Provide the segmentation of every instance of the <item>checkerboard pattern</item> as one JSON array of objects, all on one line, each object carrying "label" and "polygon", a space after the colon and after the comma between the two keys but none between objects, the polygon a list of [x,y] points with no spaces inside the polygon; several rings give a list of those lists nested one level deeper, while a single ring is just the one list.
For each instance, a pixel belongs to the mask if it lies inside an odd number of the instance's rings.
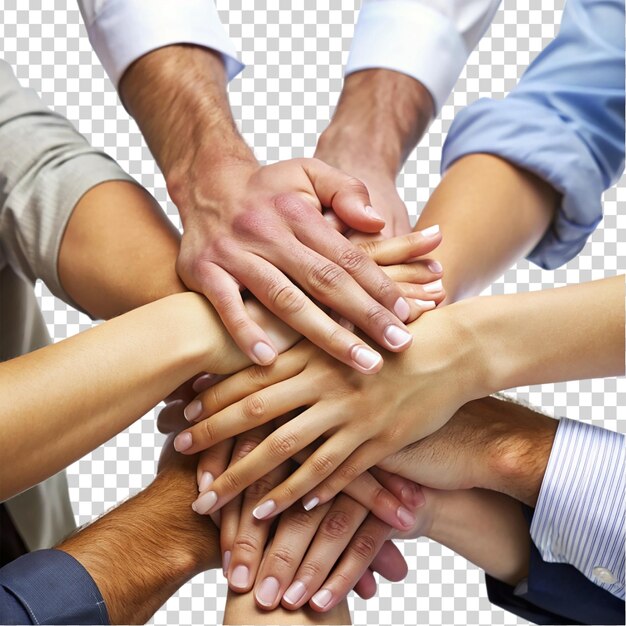
[{"label": "checkerboard pattern", "polygon": [[[346,60],[359,3],[346,0],[315,0],[254,2],[250,0],[217,0],[218,9],[248,68],[230,86],[232,107],[243,133],[261,160],[271,161],[312,154],[316,140],[330,116],[342,86],[342,66]],[[47,104],[70,119],[95,146],[103,148],[155,195],[176,225],[181,226],[175,208],[167,196],[163,180],[133,120],[127,115],[89,44],[77,7],[73,0],[4,0],[0,28],[2,56],[13,66],[19,79],[39,92]],[[479,97],[503,97],[514,85],[529,62],[557,33],[563,0],[505,0],[490,30],[473,54],[446,105],[417,150],[412,154],[398,183],[411,214],[415,217],[439,181],[440,150],[455,113]],[[482,573],[464,559],[431,542],[420,540],[403,544],[410,571],[405,583],[380,583],[378,596],[366,602],[354,597],[350,601],[355,623],[384,624],[510,624],[525,623],[488,603]],[[154,430],[154,414],[150,414],[123,433],[72,466],[68,473],[77,521],[82,524],[146,485],[152,478],[162,439]],[[523,261],[510,270],[490,290],[495,293],[535,290],[591,280],[626,271],[626,186],[623,181],[604,195],[605,219],[576,260],[553,272],[543,271]],[[515,389],[514,395],[552,413],[626,432],[626,379],[609,379]],[[199,576],[185,586],[154,616],[154,624],[221,623],[226,587],[222,574],[214,571]],[[53,297],[43,285],[36,288],[52,336],[57,341],[92,326],[90,320]]]}]

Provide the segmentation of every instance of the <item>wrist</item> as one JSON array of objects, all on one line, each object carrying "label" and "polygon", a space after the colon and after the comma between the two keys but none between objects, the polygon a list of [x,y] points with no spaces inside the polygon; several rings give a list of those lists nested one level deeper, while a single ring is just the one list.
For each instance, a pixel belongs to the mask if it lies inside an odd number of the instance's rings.
[{"label": "wrist", "polygon": [[331,122],[320,138],[318,145],[318,157],[323,159],[332,157],[334,166],[349,171],[353,168],[368,167],[373,170],[382,170],[394,181],[411,150],[415,147],[434,114],[434,105],[429,92],[420,82],[404,74],[392,70],[380,69],[371,69],[354,73],[346,77],[342,93]]}]

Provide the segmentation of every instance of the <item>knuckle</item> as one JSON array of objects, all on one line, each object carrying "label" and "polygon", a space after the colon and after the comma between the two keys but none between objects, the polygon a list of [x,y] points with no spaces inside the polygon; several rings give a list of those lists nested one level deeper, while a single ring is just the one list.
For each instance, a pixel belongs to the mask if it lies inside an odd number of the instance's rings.
[{"label": "knuckle", "polygon": [[217,436],[215,425],[211,419],[207,419],[202,422],[202,427],[205,440],[208,443],[214,442],[216,439],[216,434]]},{"label": "knuckle", "polygon": [[377,542],[374,537],[368,534],[359,534],[354,539],[349,548],[349,549],[358,559],[369,562],[373,559],[376,553]]},{"label": "knuckle", "polygon": [[342,251],[339,255],[336,263],[351,274],[358,274],[369,265],[369,259],[362,251],[355,247],[351,247]]},{"label": "knuckle", "polygon": [[344,511],[339,510],[337,511],[331,511],[322,522],[320,529],[321,533],[326,537],[332,540],[338,539],[345,535],[349,530],[351,523],[350,516]]},{"label": "knuckle", "polygon": [[268,368],[259,365],[255,365],[250,367],[246,371],[246,375],[250,383],[254,385],[254,386],[261,385],[267,380],[268,374]]},{"label": "knuckle", "polygon": [[379,244],[376,240],[370,240],[368,241],[364,241],[357,243],[362,252],[370,258],[374,258],[378,254],[378,250]]},{"label": "knuckle", "polygon": [[269,561],[271,565],[270,569],[274,570],[277,568],[284,568],[291,569],[295,566],[295,561],[292,552],[288,548],[284,548],[280,548],[272,549],[268,556]]},{"label": "knuckle", "polygon": [[320,454],[314,456],[311,460],[311,465],[314,472],[319,476],[326,476],[332,471],[334,467],[334,463],[333,459],[329,456],[324,454]]},{"label": "knuckle", "polygon": [[272,202],[277,212],[293,221],[300,221],[306,219],[310,208],[308,204],[300,197],[296,194],[287,192],[277,194],[273,197]]},{"label": "knuckle", "polygon": [[203,393],[201,400],[204,409],[210,413],[214,412],[217,408],[222,406],[222,396],[221,394],[222,390],[221,386],[218,384],[211,387]]},{"label": "knuckle", "polygon": [[325,569],[323,565],[318,560],[311,558],[312,559],[306,558],[308,559],[301,564],[298,574],[298,578],[311,579],[315,579],[324,573]]},{"label": "knuckle", "polygon": [[345,461],[338,470],[338,475],[340,479],[348,484],[353,481],[361,475],[362,471],[355,463],[349,461]]},{"label": "knuckle", "polygon": [[286,522],[291,533],[298,533],[305,532],[306,530],[314,525],[314,518],[312,513],[303,509],[294,508],[290,510],[287,518],[283,518],[283,521]]},{"label": "knuckle", "polygon": [[285,284],[278,284],[271,287],[268,291],[268,298],[275,310],[283,314],[293,315],[298,313],[303,309],[305,302],[304,296],[291,283]]},{"label": "knuckle", "polygon": [[366,185],[359,179],[350,175],[345,182],[346,189],[355,194],[364,195],[368,193]]},{"label": "knuckle", "polygon": [[264,496],[272,490],[274,486],[275,486],[273,482],[265,477],[259,479],[249,486],[246,490],[245,494],[247,498],[256,500]]},{"label": "knuckle", "polygon": [[258,420],[264,417],[267,411],[267,403],[263,396],[259,394],[253,394],[243,400],[242,409],[242,413],[248,420]]},{"label": "knuckle", "polygon": [[267,439],[269,453],[273,458],[282,459],[291,457],[297,450],[298,439],[296,435],[292,433],[275,433]]},{"label": "knuckle", "polygon": [[226,471],[220,478],[224,485],[227,492],[232,493],[239,493],[243,488],[241,476],[237,473],[233,471]]},{"label": "knuckle", "polygon": [[369,307],[366,313],[366,318],[368,322],[374,325],[385,324],[388,322],[389,313],[382,305],[376,304]]},{"label": "knuckle", "polygon": [[259,551],[260,545],[258,538],[248,533],[243,533],[239,532],[236,536],[233,542],[233,549],[248,554],[254,554]]},{"label": "knuckle", "polygon": [[383,274],[380,279],[379,283],[376,290],[377,297],[380,301],[397,289],[395,282],[390,279],[387,275]]},{"label": "knuckle", "polygon": [[316,264],[311,267],[308,273],[307,279],[309,289],[314,293],[324,293],[337,290],[337,289],[343,281],[346,275],[345,271],[337,264],[330,262],[325,263]]},{"label": "knuckle", "polygon": [[235,453],[233,456],[233,459],[239,460],[245,457],[253,451],[257,447],[259,443],[257,440],[249,439],[245,439],[237,442]]}]

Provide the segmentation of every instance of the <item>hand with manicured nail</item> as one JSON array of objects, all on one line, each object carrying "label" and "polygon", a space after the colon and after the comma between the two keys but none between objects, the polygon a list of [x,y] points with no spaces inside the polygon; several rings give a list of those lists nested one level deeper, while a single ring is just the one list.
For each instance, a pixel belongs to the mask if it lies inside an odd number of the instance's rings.
[{"label": "hand with manicured nail", "polygon": [[198,398],[206,419],[180,434],[176,449],[194,453],[293,410],[307,408],[304,412],[279,427],[249,455],[222,475],[212,486],[215,510],[227,502],[244,488],[319,438],[327,439],[290,477],[258,503],[264,516],[275,516],[301,497],[305,510],[326,502],[366,470],[394,452],[437,431],[466,401],[485,395],[483,373],[472,342],[456,304],[427,313],[410,325],[415,340],[406,352],[387,356],[386,366],[374,377],[366,377],[338,363],[305,341],[283,355],[270,368],[245,370],[216,385]]}]

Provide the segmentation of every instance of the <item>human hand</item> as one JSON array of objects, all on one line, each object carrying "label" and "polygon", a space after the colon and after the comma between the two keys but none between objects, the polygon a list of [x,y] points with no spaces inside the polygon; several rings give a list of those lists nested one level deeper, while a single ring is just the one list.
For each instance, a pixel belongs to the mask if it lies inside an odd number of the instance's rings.
[{"label": "human hand", "polygon": [[185,453],[193,453],[300,407],[311,407],[276,430],[249,455],[222,475],[212,487],[213,510],[218,508],[251,483],[320,437],[328,438],[292,476],[265,497],[259,507],[267,517],[278,514],[302,496],[307,510],[327,501],[363,472],[394,452],[440,428],[462,404],[474,397],[483,395],[481,361],[471,334],[457,316],[458,304],[426,314],[410,327],[418,341],[407,351],[399,355],[391,355],[386,366],[376,377],[368,379],[330,359],[305,341],[281,356],[270,368],[244,371],[222,382],[197,398],[202,408],[198,417],[212,416],[180,434]]},{"label": "human hand", "polygon": [[184,230],[177,266],[179,274],[188,287],[206,295],[240,348],[256,364],[270,364],[278,353],[264,330],[247,316],[239,289],[245,287],[283,321],[339,360],[362,371],[370,371],[358,361],[358,348],[372,351],[363,341],[331,320],[294,283],[298,283],[306,293],[352,322],[380,345],[391,351],[402,351],[411,340],[402,321],[409,319],[409,307],[398,288],[367,256],[333,228],[321,215],[322,206],[329,207],[350,227],[367,232],[379,231],[385,223],[372,212],[366,188],[361,182],[315,159],[297,159],[262,167],[250,160],[217,168],[210,180],[187,181],[170,190],[183,218]]}]

